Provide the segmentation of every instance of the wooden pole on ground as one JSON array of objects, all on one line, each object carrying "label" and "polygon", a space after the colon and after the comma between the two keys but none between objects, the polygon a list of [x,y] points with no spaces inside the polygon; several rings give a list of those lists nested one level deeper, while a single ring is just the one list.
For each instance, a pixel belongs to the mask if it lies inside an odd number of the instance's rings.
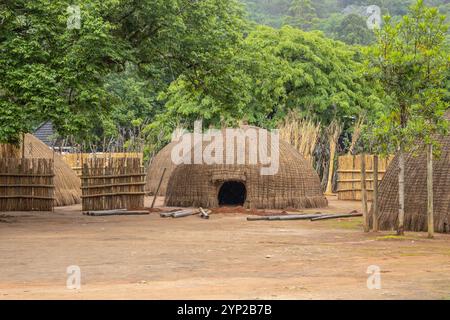
[{"label": "wooden pole on ground", "polygon": [[360,154],[361,160],[361,198],[362,202],[363,214],[364,219],[363,220],[364,232],[369,232],[368,215],[367,199],[366,184],[366,172],[365,153]]},{"label": "wooden pole on ground", "polygon": [[157,197],[163,180],[166,170],[166,168],[164,168],[156,191],[152,202],[151,209],[155,208],[154,207],[155,202]]}]

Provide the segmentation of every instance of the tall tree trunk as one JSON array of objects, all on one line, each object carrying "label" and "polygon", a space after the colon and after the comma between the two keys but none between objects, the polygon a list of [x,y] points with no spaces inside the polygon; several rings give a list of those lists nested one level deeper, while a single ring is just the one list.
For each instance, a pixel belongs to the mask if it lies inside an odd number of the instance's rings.
[{"label": "tall tree trunk", "polygon": [[378,170],[379,172],[378,165],[379,159],[378,155],[375,154],[373,157],[373,171],[374,169],[373,176],[373,200],[372,209],[373,213],[372,217],[373,221],[373,229],[374,233],[379,231],[378,220],[378,210],[379,212],[378,205]]},{"label": "tall tree trunk", "polygon": [[363,220],[364,232],[369,232],[368,213],[367,199],[366,180],[366,160],[365,153],[360,154],[361,160],[361,195],[363,211]]},{"label": "tall tree trunk", "polygon": [[434,235],[434,222],[433,193],[433,145],[429,143],[427,153],[427,186],[428,204],[427,208],[428,224],[428,237],[433,239]]},{"label": "tall tree trunk", "polygon": [[403,148],[403,147],[400,148],[399,161],[399,174],[398,178],[399,182],[399,205],[398,224],[397,235],[404,235],[404,219],[405,209],[404,211],[405,205],[405,154]]}]

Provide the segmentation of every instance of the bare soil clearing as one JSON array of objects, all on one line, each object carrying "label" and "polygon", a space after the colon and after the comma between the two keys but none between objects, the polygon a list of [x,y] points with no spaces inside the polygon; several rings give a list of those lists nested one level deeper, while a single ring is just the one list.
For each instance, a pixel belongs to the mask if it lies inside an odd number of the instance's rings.
[{"label": "bare soil clearing", "polygon": [[[90,217],[81,215],[80,206],[57,208],[54,213],[0,213],[0,299],[240,299],[450,299],[450,235],[438,235],[436,240],[428,240],[425,233],[407,233],[406,237],[398,238],[389,233],[363,234],[360,218],[312,222],[308,221],[246,221],[246,213],[214,213],[208,221],[195,216],[180,219],[160,218],[158,211],[145,216]],[[330,198],[330,207],[324,210],[312,209],[301,212],[347,213],[360,208],[360,202],[345,202]],[[81,269],[82,286],[80,290],[66,290],[66,267],[77,264]],[[381,267],[381,290],[369,290],[366,285],[367,277],[366,270],[371,264]],[[152,198],[147,198],[146,204],[151,203]]]}]

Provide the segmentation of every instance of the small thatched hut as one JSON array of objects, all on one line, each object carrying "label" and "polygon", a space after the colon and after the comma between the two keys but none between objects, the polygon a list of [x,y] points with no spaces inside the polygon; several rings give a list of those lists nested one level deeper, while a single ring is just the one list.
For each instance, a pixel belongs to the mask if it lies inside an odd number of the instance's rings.
[{"label": "small thatched hut", "polygon": [[[408,155],[405,160],[406,171],[405,172],[405,219],[404,224],[405,230],[412,231],[427,231],[427,159],[426,152],[423,151],[417,155]],[[450,232],[450,135],[439,138],[442,145],[442,153],[439,159],[434,159],[433,163],[434,219],[435,232]],[[398,223],[399,197],[398,194],[398,156],[396,156],[389,166],[379,187],[378,204],[379,202],[379,226],[381,230],[396,230]],[[450,120],[450,110],[446,115],[446,119]]]},{"label": "small thatched hut", "polygon": [[[248,161],[252,156],[249,151],[256,145],[261,148],[258,153],[260,158],[261,150],[267,150],[271,160],[275,159],[270,150],[271,136],[266,130],[253,127],[246,127],[241,130],[244,140],[226,138],[226,134],[222,131],[223,141],[219,148],[223,153],[223,159],[235,159],[234,164],[208,164],[204,163],[200,164],[180,164],[175,167],[169,178],[166,195],[166,206],[192,206],[215,207],[223,205],[241,205],[247,208],[277,209],[326,207],[328,203],[322,192],[319,177],[309,163],[287,142],[279,141],[278,169],[275,174],[261,175],[261,169],[268,163]],[[248,138],[248,129],[253,129],[258,138],[254,140]],[[227,143],[233,144],[234,154],[227,154]],[[267,135],[268,140],[263,144],[259,134]],[[204,151],[208,148],[209,142],[204,142],[200,149]],[[236,161],[243,153],[245,162]],[[195,144],[191,151],[198,150]]]},{"label": "small thatched hut", "polygon": [[[26,134],[24,144],[25,150],[24,154],[26,158],[41,158],[54,159],[54,165],[55,175],[54,179],[55,187],[55,206],[66,206],[76,204],[81,202],[81,184],[80,179],[76,174],[64,161],[59,154],[53,152],[50,148],[37,138],[30,134]],[[21,157],[21,151],[4,144],[0,149],[1,152],[0,157]]]}]

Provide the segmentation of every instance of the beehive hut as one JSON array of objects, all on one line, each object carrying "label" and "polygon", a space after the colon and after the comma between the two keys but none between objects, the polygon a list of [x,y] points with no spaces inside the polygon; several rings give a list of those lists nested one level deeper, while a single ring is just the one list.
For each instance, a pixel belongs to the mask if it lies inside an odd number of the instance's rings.
[{"label": "beehive hut", "polygon": [[[427,231],[427,156],[425,151],[415,155],[407,155],[405,159],[405,219],[404,224],[405,230],[412,231]],[[442,144],[442,153],[439,159],[434,159],[433,164],[434,218],[434,226],[436,232],[450,232],[450,135],[438,138]],[[378,204],[379,202],[379,226],[381,230],[395,230],[398,225],[399,198],[398,193],[398,156],[396,156],[389,166],[385,175],[379,187]],[[446,118],[450,121],[450,110],[446,114]]]},{"label": "beehive hut", "polygon": [[[279,154],[278,169],[275,174],[261,174],[261,169],[268,167],[266,162],[260,161],[250,161],[252,151],[251,146],[258,145],[258,153],[261,154],[261,150],[267,150],[267,154],[274,161],[270,149],[271,138],[266,130],[253,127],[246,127],[241,130],[244,140],[228,139],[222,129],[223,144],[217,149],[223,153],[223,159],[231,159],[235,161],[208,164],[204,161],[200,164],[193,162],[189,164],[183,163],[176,166],[169,178],[166,195],[166,205],[186,207],[194,206],[213,207],[232,205],[241,205],[247,208],[264,209],[308,208],[327,207],[327,201],[322,192],[318,176],[310,164],[287,142],[279,141]],[[257,140],[248,139],[249,128],[257,132]],[[234,144],[232,155],[226,150],[229,143]],[[201,148],[204,152],[209,146],[210,142],[203,142]],[[262,134],[267,136],[266,145],[258,136]],[[238,162],[238,157],[244,155],[245,162]],[[191,150],[192,154],[191,160],[195,160],[193,156],[196,144]]]},{"label": "beehive hut", "polygon": [[[26,158],[41,158],[54,159],[54,165],[55,175],[54,179],[55,189],[55,206],[66,206],[76,204],[81,202],[81,184],[80,179],[76,174],[63,160],[59,154],[53,152],[50,148],[37,138],[30,134],[25,135],[24,147],[25,151],[24,154]],[[1,152],[0,157],[21,157],[21,152],[20,150],[4,144],[0,150]]]},{"label": "beehive hut", "polygon": [[162,176],[164,169],[166,169],[160,188],[158,192],[158,196],[165,196],[166,194],[168,182],[171,175],[176,166],[171,159],[171,154],[172,150],[177,143],[176,141],[170,143],[161,150],[152,160],[147,170],[146,179],[145,192],[148,194],[153,195],[155,194]]}]

